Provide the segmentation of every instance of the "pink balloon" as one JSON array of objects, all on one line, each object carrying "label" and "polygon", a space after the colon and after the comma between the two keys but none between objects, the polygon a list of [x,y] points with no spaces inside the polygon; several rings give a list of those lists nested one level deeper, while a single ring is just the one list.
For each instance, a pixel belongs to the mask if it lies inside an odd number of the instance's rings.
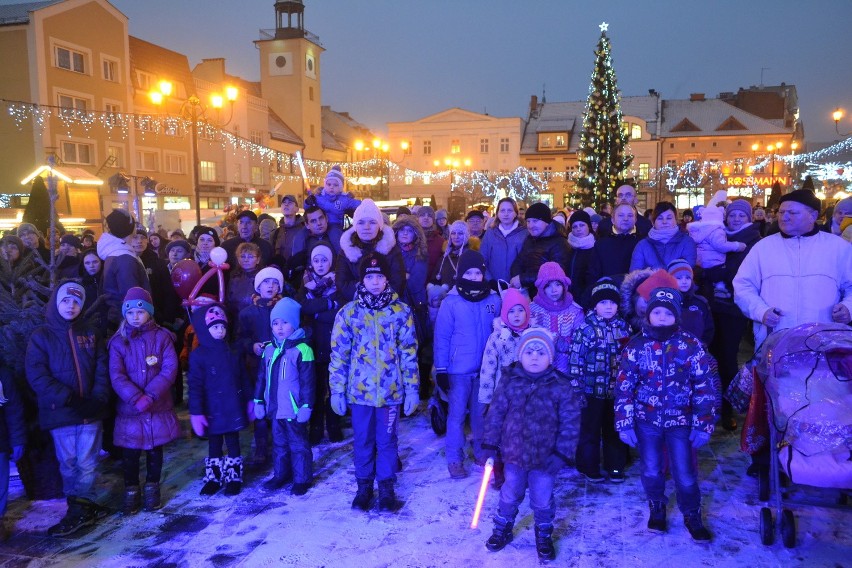
[{"label": "pink balloon", "polygon": [[189,298],[191,293],[200,279],[202,275],[200,267],[194,260],[189,259],[185,259],[177,262],[171,273],[171,278],[173,286],[180,297],[185,300]]}]

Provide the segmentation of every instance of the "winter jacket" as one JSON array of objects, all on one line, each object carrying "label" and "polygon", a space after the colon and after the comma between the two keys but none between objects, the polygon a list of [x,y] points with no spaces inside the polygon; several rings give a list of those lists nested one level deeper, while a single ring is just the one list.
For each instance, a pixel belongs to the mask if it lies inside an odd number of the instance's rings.
[{"label": "winter jacket", "polygon": [[79,256],[64,256],[57,259],[56,272],[57,270],[57,281],[74,278],[78,277],[78,271],[81,264]]},{"label": "winter jacket", "polygon": [[236,250],[238,246],[244,242],[250,242],[255,244],[260,248],[261,254],[261,265],[267,265],[271,262],[273,254],[273,248],[270,242],[256,235],[251,239],[247,241],[238,235],[223,242],[221,246],[228,254],[228,262],[230,266],[234,267],[238,266],[236,255]]},{"label": "winter jacket", "polygon": [[100,293],[103,274],[103,263],[98,273],[94,275],[89,275],[81,261],[78,266],[78,273],[77,277],[83,286],[86,294],[86,298],[81,315],[86,318],[86,321],[96,329],[106,330],[108,307],[104,300],[100,300],[97,307],[89,314],[90,308],[98,301]]},{"label": "winter jacket", "polygon": [[426,239],[428,260],[427,283],[434,280],[441,258],[444,245],[446,241],[437,226],[429,229],[424,229]]},{"label": "winter jacket", "polygon": [[654,272],[654,269],[648,268],[632,271],[625,276],[620,287],[620,291],[621,299],[619,308],[619,312],[631,327],[633,333],[637,333],[642,330],[643,322],[643,317],[637,313],[635,307],[638,296],[637,288]]},{"label": "winter jacket", "polygon": [[227,285],[226,298],[226,305],[229,321],[237,321],[242,310],[252,304],[252,296],[256,293],[255,288],[255,277],[260,269],[260,265],[254,270],[247,272],[241,269],[236,269],[231,272]]},{"label": "winter jacket", "polygon": [[557,262],[567,274],[570,248],[565,237],[560,234],[560,224],[552,222],[538,238],[528,234],[523,243],[521,249],[511,265],[510,276],[520,276],[521,286],[531,291],[530,296],[534,297],[534,285],[541,265],[549,261]]},{"label": "winter jacket", "polygon": [[258,371],[258,377],[254,392],[255,403],[264,400],[266,407],[266,416],[271,419],[295,419],[298,410],[294,410],[293,403],[297,409],[306,406],[314,408],[316,384],[314,353],[303,337],[298,339],[289,339],[279,345],[276,340],[266,345]]},{"label": "winter jacket", "polygon": [[427,300],[426,287],[428,272],[428,244],[424,236],[420,236],[422,231],[416,217],[408,215],[402,215],[394,222],[393,229],[395,233],[403,227],[411,227],[417,237],[410,250],[405,250],[398,244],[401,254],[406,275],[405,293],[400,294],[401,299],[414,309],[419,306],[425,314]]},{"label": "winter jacket", "polygon": [[710,345],[715,332],[715,326],[708,301],[702,296],[696,293],[695,285],[692,290],[682,294],[682,305],[681,326],[683,330],[692,334],[700,340],[706,346]]},{"label": "winter jacket", "polygon": [[[636,233],[639,239],[646,238],[653,225],[649,219],[637,213],[636,216]],[[600,240],[606,237],[612,236],[614,233],[611,217],[603,218],[598,226],[598,230],[596,234],[596,239]]]},{"label": "winter jacket", "polygon": [[454,287],[442,301],[434,328],[434,339],[433,350],[434,364],[437,371],[452,374],[479,373],[487,340],[492,331],[494,318],[499,316],[501,308],[501,297],[492,290],[489,296],[478,302],[472,302],[463,298]]},{"label": "winter jacket", "polygon": [[582,308],[574,302],[567,308],[558,312],[550,311],[534,301],[530,305],[530,319],[532,327],[542,327],[550,331],[556,338],[556,356],[553,364],[557,370],[563,373],[567,373],[571,339],[575,331],[583,322],[584,313]]},{"label": "winter jacket", "polygon": [[659,268],[666,269],[669,262],[676,259],[683,258],[691,267],[696,265],[696,244],[689,235],[678,230],[671,239],[666,243],[653,239],[649,236],[639,241],[632,254],[630,266],[631,271],[642,268]]},{"label": "winter jacket", "polygon": [[264,299],[254,293],[251,304],[240,312],[237,327],[237,337],[236,344],[242,354],[251,360],[256,361],[257,357],[254,352],[253,347],[254,343],[265,343],[272,340],[270,317],[272,309],[280,298],[276,296],[272,299]]},{"label": "winter jacket", "polygon": [[734,232],[728,231],[728,240],[745,243],[747,248],[743,251],[733,252],[726,254],[725,273],[722,281],[732,298],[719,298],[715,296],[711,298],[707,298],[710,303],[711,310],[718,313],[744,317],[741,311],[734,301],[733,296],[734,291],[732,282],[743,261],[754,245],[761,239],[760,228],[756,223],[751,223]]},{"label": "winter jacket", "polygon": [[602,399],[613,399],[617,372],[617,360],[623,347],[631,336],[630,326],[618,315],[607,320],[590,311],[581,324],[574,332],[570,348],[568,376],[583,386],[583,391],[587,396]]},{"label": "winter jacket", "polygon": [[[151,320],[139,328],[133,328],[124,323],[109,341],[109,372],[112,386],[118,397],[116,411],[114,445],[125,448],[149,450],[167,443],[180,437],[180,426],[174,410],[171,388],[178,374],[178,362],[174,347],[174,335]],[[134,405],[144,395],[148,395],[153,401],[150,407],[142,413]]]},{"label": "winter jacket", "polygon": [[386,256],[390,267],[390,273],[389,282],[394,291],[402,297],[405,292],[405,270],[400,250],[396,244],[394,232],[390,226],[383,226],[375,239],[367,243],[362,242],[358,237],[353,227],[345,231],[341,237],[340,248],[335,266],[336,283],[339,296],[338,300],[341,304],[351,301],[355,298],[356,285],[361,280],[358,268],[360,261],[364,254],[375,251]]},{"label": "winter jacket", "polygon": [[[25,367],[27,379],[36,396],[39,408],[39,422],[42,430],[51,430],[59,427],[91,423],[102,419],[109,396],[108,359],[105,344],[95,329],[81,321],[80,315],[71,323],[61,317],[56,306],[56,289],[46,304],[46,323],[35,329],[30,337],[25,356]],[[77,409],[71,406],[75,397],[93,399],[104,407],[100,412],[85,416]]]},{"label": "winter jacket", "polygon": [[297,288],[300,284],[305,270],[311,264],[307,254],[317,243],[322,242],[330,247],[335,255],[340,252],[340,240],[342,233],[342,227],[329,225],[325,234],[317,236],[312,234],[307,227],[302,227],[301,230],[295,231],[291,245],[291,254],[287,259],[285,267],[282,271],[287,281]]},{"label": "winter jacket", "polygon": [[611,277],[618,287],[630,269],[630,264],[633,251],[640,239],[639,235],[634,232],[625,234],[613,234],[597,239],[593,248],[593,253],[589,263],[586,279],[591,285],[587,287],[582,299],[586,305],[590,303],[591,290],[594,283],[604,276]]},{"label": "winter jacket", "polygon": [[354,210],[362,202],[348,193],[343,193],[333,196],[320,192],[313,195],[317,204],[323,211],[326,215],[330,225],[336,225],[342,228],[344,221],[344,215],[353,215]]},{"label": "winter jacket", "polygon": [[720,381],[715,360],[692,334],[677,329],[666,339],[658,339],[660,327],[650,330],[646,327],[629,341],[621,354],[615,394],[615,425],[617,432],[633,429],[637,420],[662,428],[687,427],[712,434],[717,417],[716,413],[720,402]]},{"label": "winter jacket", "polygon": [[516,350],[520,335],[505,324],[500,316],[493,319],[493,330],[487,339],[480,369],[480,384],[478,396],[478,402],[485,404],[491,404],[493,397],[494,391],[501,378],[504,371],[513,363],[517,361],[517,355]]},{"label": "winter jacket", "polygon": [[192,314],[191,319],[199,344],[189,355],[189,369],[187,377],[189,408],[190,415],[204,415],[208,419],[208,434],[222,434],[239,431],[248,425],[247,406],[252,399],[254,388],[252,381],[241,362],[236,349],[231,348],[226,341],[213,339],[205,323],[204,316],[209,306],[197,308]]},{"label": "winter jacket", "polygon": [[284,273],[287,262],[294,253],[294,242],[297,235],[303,230],[304,226],[298,216],[294,224],[288,227],[280,226],[273,232],[272,236],[273,250],[274,254],[272,263],[279,267]]},{"label": "winter jacket", "polygon": [[138,256],[143,264],[149,281],[157,322],[173,322],[177,311],[175,304],[176,296],[167,261],[159,258],[153,249],[147,248]]},{"label": "winter jacket", "polygon": [[318,294],[303,285],[294,299],[302,306],[301,314],[306,326],[311,330],[311,338],[313,342],[314,354],[318,365],[323,365],[327,368],[331,352],[331,338],[335,317],[339,309],[336,293],[333,292]]},{"label": "winter jacket", "polygon": [[19,392],[11,370],[3,366],[0,370],[0,386],[2,386],[2,393],[0,393],[0,453],[11,454],[13,447],[22,446],[26,444],[26,426],[24,416],[24,402]]},{"label": "winter jacket", "polygon": [[520,364],[516,362],[498,384],[485,418],[484,447],[498,447],[504,463],[511,464],[526,470],[546,469],[548,458],[555,455],[567,464],[573,462],[579,437],[581,403],[578,395],[566,377],[551,366],[542,376],[536,378],[524,371]]},{"label": "winter jacket", "polygon": [[486,231],[481,241],[480,252],[484,256],[487,269],[486,277],[490,280],[502,279],[507,281],[511,279],[511,268],[529,234],[526,228],[518,222],[517,226],[506,235],[496,226]]},{"label": "winter jacket", "polygon": [[705,269],[724,265],[726,260],[726,253],[738,251],[740,244],[735,241],[729,241],[723,225],[704,221],[697,221],[688,224],[689,235],[696,242],[696,253],[697,265]]},{"label": "winter jacket", "polygon": [[121,311],[121,304],[128,290],[133,287],[140,287],[151,292],[151,288],[146,270],[143,264],[135,254],[131,247],[123,240],[105,232],[97,242],[97,255],[104,261],[101,293],[105,296],[108,312],[108,322],[116,329],[123,319]]},{"label": "winter jacket", "polygon": [[566,274],[571,281],[570,292],[578,303],[584,307],[594,307],[592,306],[587,306],[587,301],[585,300],[587,289],[597,281],[590,279],[591,264],[594,258],[594,248],[584,249],[571,248],[570,252]]},{"label": "winter jacket", "polygon": [[831,323],[833,306],[842,302],[852,313],[852,246],[840,237],[818,231],[806,236],[786,237],[779,233],[764,238],[755,244],[743,261],[733,281],[735,301],[745,315],[754,321],[755,346],[759,346],[768,334],[767,329],[761,322],[766,311],[771,308],[781,309],[780,322],[776,330],[794,327],[804,323]]},{"label": "winter jacket", "polygon": [[331,340],[332,349],[329,370],[330,394],[345,394],[349,403],[375,407],[401,405],[406,397],[419,397],[419,377],[415,328],[411,309],[394,292],[392,301],[384,309],[375,310],[362,306],[357,299],[348,303],[336,314]]}]

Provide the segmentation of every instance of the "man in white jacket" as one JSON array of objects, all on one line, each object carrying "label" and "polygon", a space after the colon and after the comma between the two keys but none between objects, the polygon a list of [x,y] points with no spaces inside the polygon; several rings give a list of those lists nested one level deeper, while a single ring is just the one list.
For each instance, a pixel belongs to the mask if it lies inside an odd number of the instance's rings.
[{"label": "man in white jacket", "polygon": [[849,324],[852,311],[852,246],[841,238],[819,230],[816,224],[821,204],[813,191],[803,189],[794,191],[781,197],[778,218],[780,233],[768,236],[755,244],[741,265],[733,282],[735,301],[745,315],[754,321],[755,346],[758,347],[772,330],[789,328],[806,323],[835,323]]}]

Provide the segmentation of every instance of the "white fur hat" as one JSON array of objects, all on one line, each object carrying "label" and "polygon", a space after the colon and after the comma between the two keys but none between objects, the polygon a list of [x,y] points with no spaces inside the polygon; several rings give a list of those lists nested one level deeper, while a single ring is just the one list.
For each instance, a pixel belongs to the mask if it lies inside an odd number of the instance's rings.
[{"label": "white fur hat", "polygon": [[359,220],[363,218],[376,220],[380,228],[384,225],[384,220],[383,215],[373,200],[369,198],[365,198],[361,203],[354,211],[353,220],[353,224],[357,224]]}]

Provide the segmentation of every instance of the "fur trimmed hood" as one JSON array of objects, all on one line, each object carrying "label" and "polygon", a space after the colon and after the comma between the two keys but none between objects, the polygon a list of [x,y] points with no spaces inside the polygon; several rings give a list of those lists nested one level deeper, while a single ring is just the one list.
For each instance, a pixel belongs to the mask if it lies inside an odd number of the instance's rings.
[{"label": "fur trimmed hood", "polygon": [[354,227],[347,229],[342,235],[340,241],[340,249],[349,261],[354,263],[358,262],[372,243],[374,251],[387,256],[396,244],[394,230],[389,226],[386,225],[381,228],[381,233],[370,243],[363,243],[357,235]]},{"label": "fur trimmed hood", "polygon": [[652,274],[657,270],[650,268],[645,268],[632,271],[625,276],[620,288],[621,300],[621,313],[626,321],[633,324],[636,317],[632,299],[637,288]]},{"label": "fur trimmed hood", "polygon": [[416,235],[415,248],[416,246],[416,258],[419,260],[428,260],[428,253],[426,236],[416,217],[409,215],[400,215],[393,224],[392,228],[395,235],[403,227],[409,227],[413,229]]}]

